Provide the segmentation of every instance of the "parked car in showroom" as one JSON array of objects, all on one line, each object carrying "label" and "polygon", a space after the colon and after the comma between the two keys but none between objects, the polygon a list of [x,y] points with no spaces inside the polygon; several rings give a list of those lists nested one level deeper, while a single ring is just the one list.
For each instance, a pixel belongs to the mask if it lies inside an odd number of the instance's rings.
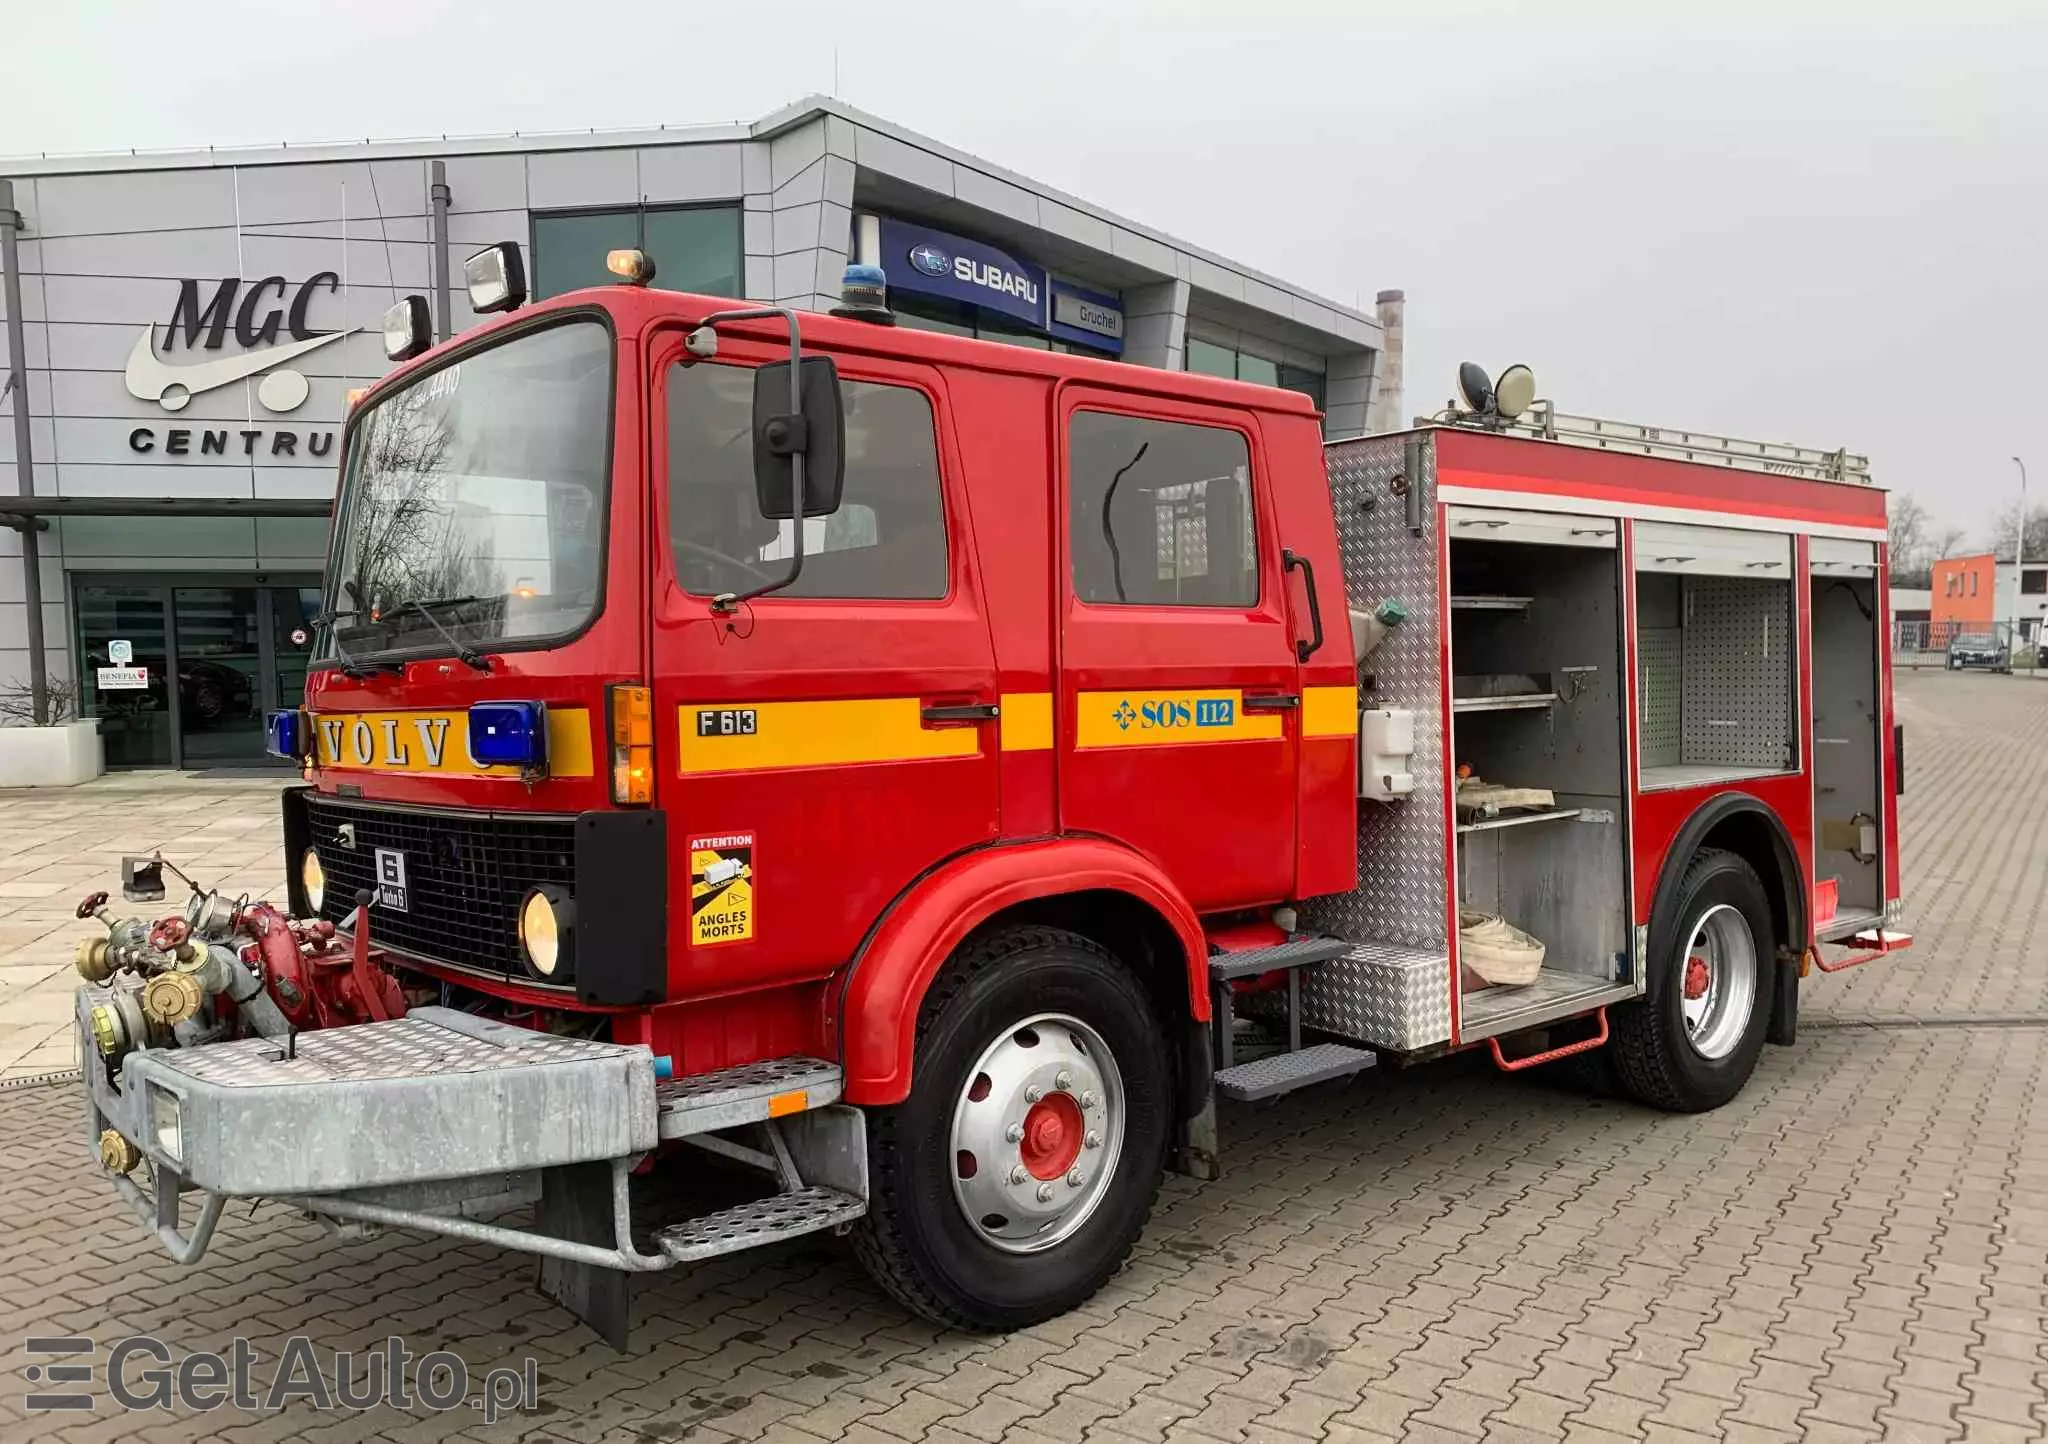
[{"label": "parked car in showroom", "polygon": [[2012,671],[2010,651],[2001,639],[1990,633],[1969,633],[1959,635],[1951,640],[1947,653],[1947,666],[1949,670],[1958,670],[1970,667],[1982,667],[2001,672]]}]

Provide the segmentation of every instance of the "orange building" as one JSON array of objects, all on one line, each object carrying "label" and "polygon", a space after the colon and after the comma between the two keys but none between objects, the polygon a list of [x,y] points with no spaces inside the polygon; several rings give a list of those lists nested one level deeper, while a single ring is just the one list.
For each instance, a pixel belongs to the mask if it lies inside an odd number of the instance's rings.
[{"label": "orange building", "polygon": [[1996,558],[1992,553],[1937,560],[1933,565],[1930,619],[1939,635],[1944,623],[1952,624],[1952,630],[1987,630],[1996,617]]}]

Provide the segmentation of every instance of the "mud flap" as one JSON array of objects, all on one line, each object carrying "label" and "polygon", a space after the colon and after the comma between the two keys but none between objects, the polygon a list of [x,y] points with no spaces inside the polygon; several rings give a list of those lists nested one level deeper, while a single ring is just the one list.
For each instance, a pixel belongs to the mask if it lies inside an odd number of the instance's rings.
[{"label": "mud flap", "polygon": [[[614,1220],[612,1164],[600,1161],[553,1167],[542,1170],[541,1197],[536,1210],[536,1226],[541,1234],[608,1249],[618,1242]],[[613,1349],[625,1353],[629,1335],[629,1275],[624,1271],[542,1255],[536,1282],[538,1291],[585,1322]]]},{"label": "mud flap", "polygon": [[1798,1003],[1800,984],[1801,960],[1796,956],[1781,951],[1777,959],[1773,977],[1771,1011],[1765,1039],[1773,1045],[1792,1046],[1797,1040]]},{"label": "mud flap", "polygon": [[1208,1025],[1192,1024],[1185,1036],[1180,1055],[1179,1095],[1181,1103],[1176,1142],[1168,1161],[1172,1170],[1206,1182],[1220,1179],[1220,1151],[1213,1083],[1213,1051]]}]

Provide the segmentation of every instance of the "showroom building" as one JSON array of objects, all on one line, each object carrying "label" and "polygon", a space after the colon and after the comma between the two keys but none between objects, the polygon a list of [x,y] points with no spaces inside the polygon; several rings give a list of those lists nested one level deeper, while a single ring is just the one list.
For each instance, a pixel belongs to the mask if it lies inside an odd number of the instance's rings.
[{"label": "showroom building", "polygon": [[[443,336],[474,322],[459,291],[461,258],[490,242],[521,241],[537,297],[607,282],[606,251],[636,245],[654,257],[659,287],[827,309],[850,259],[882,264],[900,323],[1294,388],[1316,398],[1332,437],[1376,429],[1398,418],[1399,292],[1382,292],[1374,315],[1346,308],[848,107],[812,97],[754,123],[646,131],[0,161],[0,235],[12,260],[4,297],[12,415],[0,427],[0,691],[20,690],[30,671],[30,597],[38,592],[48,675],[78,681],[85,713],[101,716],[109,766],[242,766],[261,758],[264,711],[296,703],[303,685],[347,394],[387,370],[376,323],[401,295],[428,295]],[[31,526],[39,564],[30,578],[22,552]]]}]

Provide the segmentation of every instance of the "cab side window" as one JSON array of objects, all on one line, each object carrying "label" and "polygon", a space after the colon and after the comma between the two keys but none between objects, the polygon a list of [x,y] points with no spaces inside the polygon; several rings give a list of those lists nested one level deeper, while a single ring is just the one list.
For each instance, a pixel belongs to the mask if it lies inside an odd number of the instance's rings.
[{"label": "cab side window", "polygon": [[1074,412],[1069,425],[1069,531],[1074,593],[1084,603],[1252,608],[1259,597],[1258,557],[1252,505],[1248,445],[1243,433],[1224,427],[1165,421],[1087,410]]},{"label": "cab side window", "polygon": [[[911,387],[842,378],[846,423],[845,484],[838,512],[804,520],[804,564],[797,583],[776,594],[793,598],[938,599],[948,592],[947,544],[933,410],[925,394]],[[754,480],[752,426],[753,372],[743,367],[701,362],[673,367],[667,385],[668,473],[672,559],[679,584],[697,596],[744,591],[785,574],[794,545],[793,521],[768,519],[759,512]]]}]

